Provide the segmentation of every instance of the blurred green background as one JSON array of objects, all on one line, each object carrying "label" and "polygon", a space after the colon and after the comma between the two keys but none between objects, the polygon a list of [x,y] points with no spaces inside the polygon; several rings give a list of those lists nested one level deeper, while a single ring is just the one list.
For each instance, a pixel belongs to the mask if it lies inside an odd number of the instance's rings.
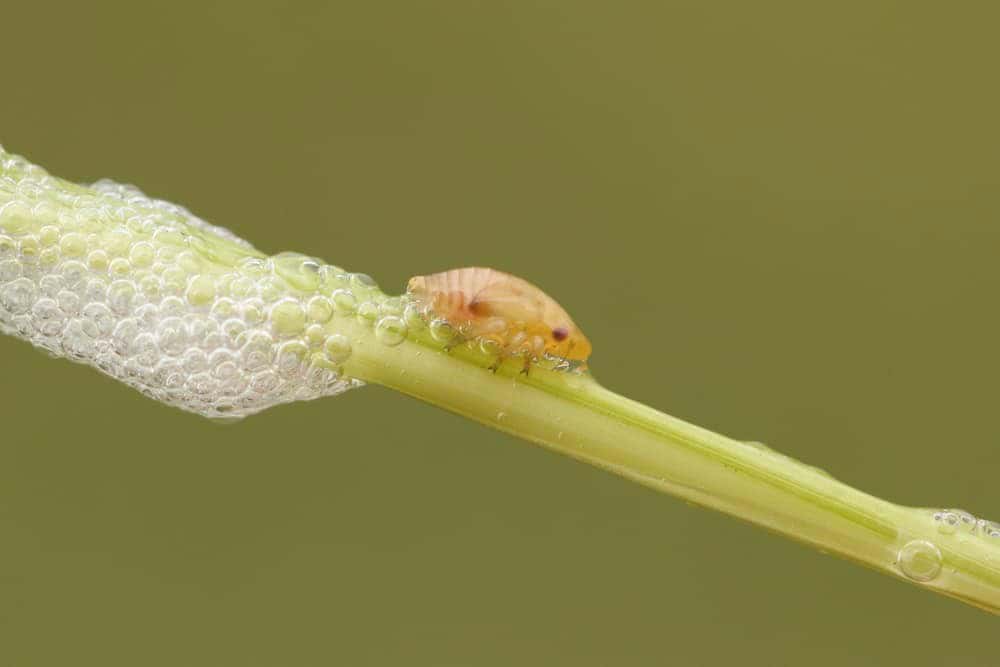
[{"label": "blurred green background", "polygon": [[[296,249],[375,276],[388,291],[400,291],[409,276],[473,263],[495,266],[536,281],[563,303],[595,343],[594,374],[613,390],[736,438],[761,440],[867,491],[905,504],[958,507],[999,518],[997,402],[1000,264],[1000,105],[996,6],[909,2],[239,2],[5,3],[0,143],[70,180],[111,177],[180,203],[271,252]],[[649,490],[381,389],[370,386],[335,399],[285,406],[227,427],[160,406],[84,367],[47,359],[23,343],[2,337],[0,480],[0,665],[202,666],[425,665],[996,665],[995,618]]]}]

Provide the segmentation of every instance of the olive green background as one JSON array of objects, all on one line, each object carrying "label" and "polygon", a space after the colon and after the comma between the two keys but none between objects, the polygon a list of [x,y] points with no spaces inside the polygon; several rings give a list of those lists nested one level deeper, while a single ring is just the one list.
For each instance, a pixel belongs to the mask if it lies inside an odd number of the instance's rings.
[{"label": "olive green background", "polygon": [[[999,12],[988,3],[892,2],[215,2],[3,4],[0,143],[78,182],[111,176],[182,204],[271,252],[296,249],[374,276],[389,291],[400,291],[408,276],[469,264],[493,265],[536,281],[563,303],[594,342],[593,371],[607,387],[733,437],[760,440],[872,493],[906,504],[957,507],[1000,518],[998,425],[1000,174]],[[219,425],[154,403],[87,368],[49,359],[15,339],[0,338],[0,666],[624,665],[996,665],[996,618],[641,487],[380,388],[367,387],[334,399],[280,407],[235,425]]]}]

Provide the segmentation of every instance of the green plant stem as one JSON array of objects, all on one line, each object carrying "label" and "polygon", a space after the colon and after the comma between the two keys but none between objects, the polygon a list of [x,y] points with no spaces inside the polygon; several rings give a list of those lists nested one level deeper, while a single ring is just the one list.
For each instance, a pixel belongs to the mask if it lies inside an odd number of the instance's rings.
[{"label": "green plant stem", "polygon": [[[587,375],[534,367],[529,377],[518,374],[519,364],[510,362],[491,374],[489,356],[460,345],[448,353],[416,320],[405,338],[380,336],[373,319],[389,299],[365,279],[351,286],[369,309],[341,308],[335,318],[327,313],[320,337],[342,333],[350,354],[342,368],[344,375],[391,388],[697,504],[725,512],[810,545],[995,613],[1000,612],[1000,536],[1000,527],[968,517],[958,526],[937,520],[931,510],[899,506],[856,490],[822,472],[759,445],[735,441],[659,412],[607,390]],[[61,180],[0,149],[0,256],[9,279],[23,274],[38,277],[56,265],[47,258],[57,244],[73,256],[82,255],[81,243],[98,244],[105,258],[124,254],[121,238],[141,240],[153,251],[175,258],[183,247],[186,259],[172,267],[188,285],[187,304],[193,316],[208,310],[216,292],[191,290],[198,280],[226,275],[247,280],[261,279],[260,266],[247,268],[246,260],[263,264],[265,255],[194,223],[183,211],[155,206],[131,192],[128,203]],[[289,272],[285,256],[272,259],[299,304],[332,296],[318,273]],[[300,305],[288,311],[270,310],[271,326],[295,334],[306,324]],[[19,327],[0,323],[0,331],[19,335]],[[19,292],[0,294],[17,306]]]},{"label": "green plant stem", "polygon": [[[995,613],[1000,609],[1000,540],[962,532],[944,534],[928,509],[902,507],[859,491],[822,472],[760,446],[733,440],[657,411],[605,389],[588,376],[534,368],[528,378],[518,374],[518,366],[510,364],[495,375],[486,370],[477,355],[449,353],[420,344],[419,340],[388,349],[374,341],[359,345],[346,371],[358,378],[380,384],[702,506],[714,508],[818,548]],[[899,564],[900,549],[917,540],[935,545],[941,554],[941,571],[924,583],[907,576]],[[371,339],[359,324],[354,340]]]}]

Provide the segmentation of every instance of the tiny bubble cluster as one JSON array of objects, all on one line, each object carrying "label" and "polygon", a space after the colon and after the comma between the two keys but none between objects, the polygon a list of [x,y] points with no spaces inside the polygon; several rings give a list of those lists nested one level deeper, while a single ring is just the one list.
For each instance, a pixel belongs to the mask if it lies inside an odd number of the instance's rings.
[{"label": "tiny bubble cluster", "polygon": [[933,512],[933,518],[937,525],[938,532],[948,535],[958,533],[969,534],[991,539],[1000,539],[1000,523],[976,517],[967,511],[959,509],[941,509]]},{"label": "tiny bubble cluster", "polygon": [[338,394],[363,383],[344,375],[342,365],[351,358],[355,342],[336,327],[339,320],[360,318],[375,327],[375,338],[387,345],[398,345],[406,338],[408,325],[400,309],[379,310],[385,300],[370,276],[350,273],[307,256],[284,252],[268,259],[228,230],[208,224],[180,206],[147,197],[136,188],[103,179],[89,188],[65,182],[0,147],[0,332],[20,337],[52,354],[88,364],[161,402],[209,417],[243,417],[277,404]]}]

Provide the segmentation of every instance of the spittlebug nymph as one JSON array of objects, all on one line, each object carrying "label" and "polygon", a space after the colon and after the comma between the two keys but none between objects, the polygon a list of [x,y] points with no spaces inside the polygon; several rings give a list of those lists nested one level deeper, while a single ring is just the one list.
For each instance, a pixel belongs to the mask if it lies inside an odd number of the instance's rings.
[{"label": "spittlebug nymph", "polygon": [[489,268],[467,267],[409,279],[407,291],[410,298],[427,307],[434,316],[445,320],[465,337],[494,343],[500,350],[499,358],[491,369],[495,371],[504,358],[519,355],[524,358],[524,373],[531,363],[545,356],[556,357],[583,365],[592,352],[591,344],[560,305],[536,286],[515,276]]}]

